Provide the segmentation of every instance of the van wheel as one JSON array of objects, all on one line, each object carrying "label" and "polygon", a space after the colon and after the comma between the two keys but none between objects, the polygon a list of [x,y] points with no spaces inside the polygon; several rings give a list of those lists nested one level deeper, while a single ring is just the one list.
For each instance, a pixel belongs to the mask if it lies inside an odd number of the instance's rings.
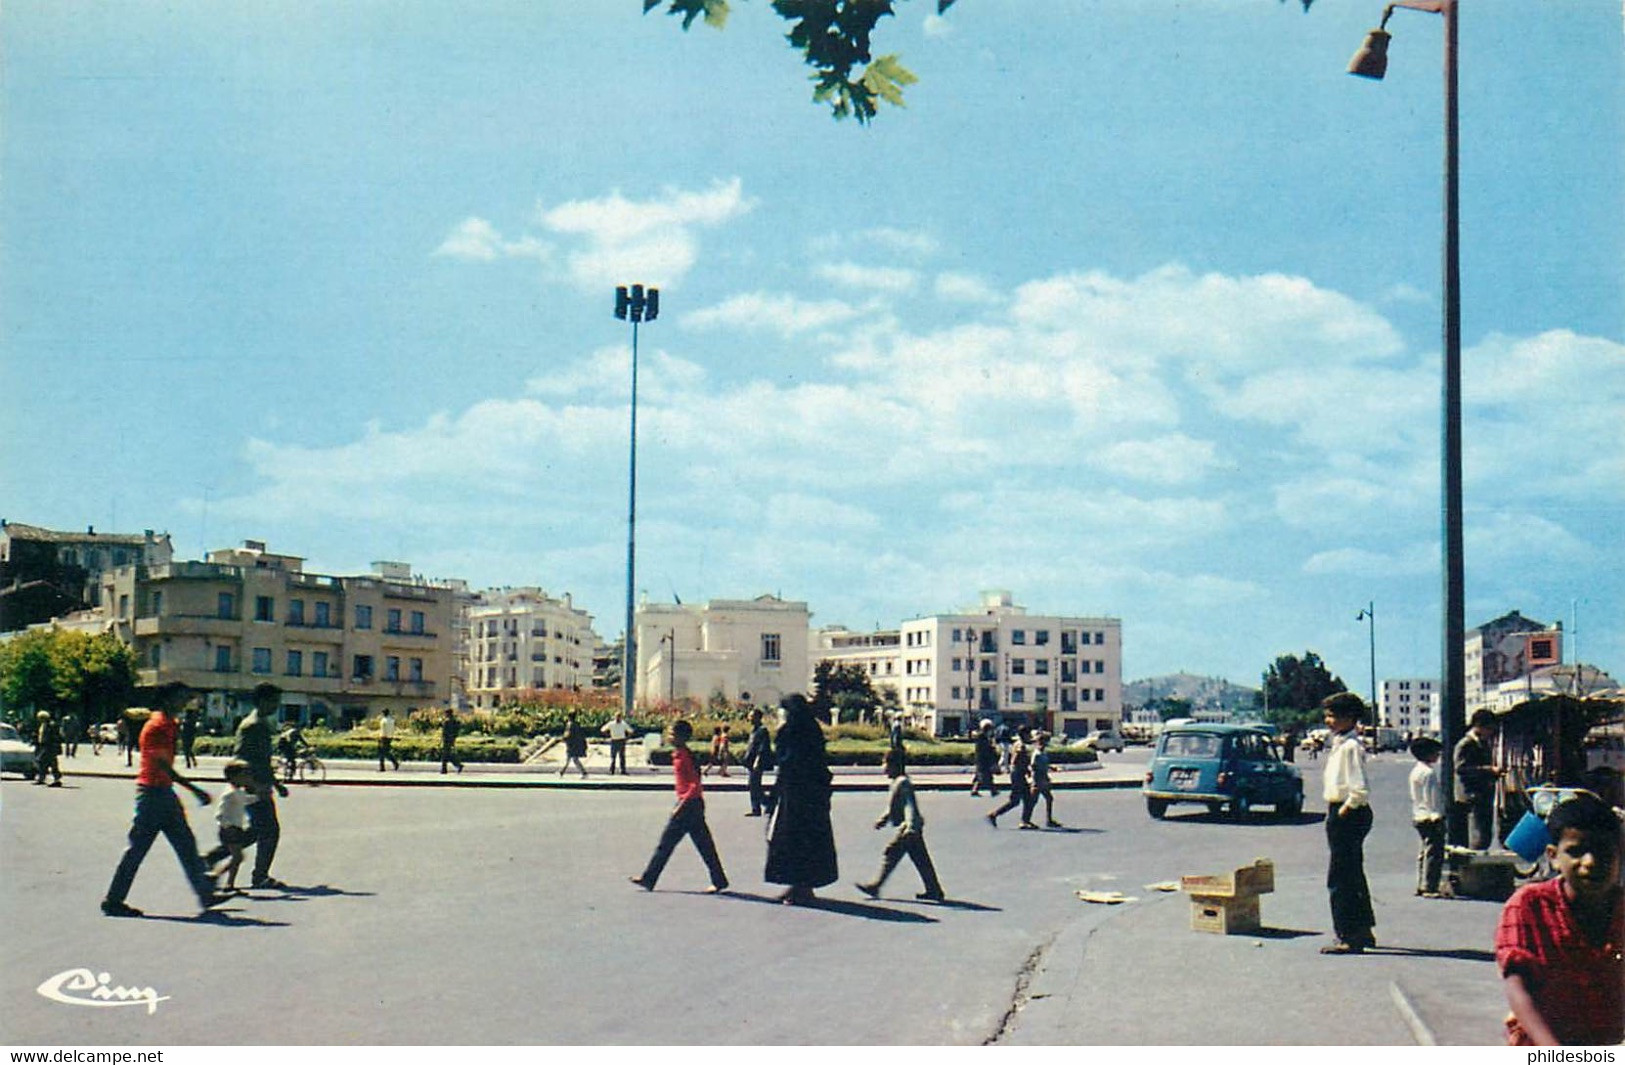
[{"label": "van wheel", "polygon": [[1298,817],[1302,812],[1303,801],[1301,795],[1278,804],[1276,810],[1278,817],[1284,819]]},{"label": "van wheel", "polygon": [[1167,811],[1169,805],[1169,801],[1165,799],[1153,798],[1147,798],[1146,802],[1148,814],[1154,819],[1163,819]]}]

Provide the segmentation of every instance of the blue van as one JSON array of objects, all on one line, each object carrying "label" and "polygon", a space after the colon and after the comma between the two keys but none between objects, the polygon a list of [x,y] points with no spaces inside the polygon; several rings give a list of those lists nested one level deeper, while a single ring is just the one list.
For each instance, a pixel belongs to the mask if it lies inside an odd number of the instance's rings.
[{"label": "blue van", "polygon": [[1296,766],[1281,759],[1269,730],[1259,726],[1193,722],[1164,728],[1159,737],[1143,787],[1149,815],[1160,820],[1173,803],[1200,803],[1216,814],[1226,809],[1242,815],[1256,805],[1272,806],[1278,817],[1296,817],[1303,809],[1303,782]]}]

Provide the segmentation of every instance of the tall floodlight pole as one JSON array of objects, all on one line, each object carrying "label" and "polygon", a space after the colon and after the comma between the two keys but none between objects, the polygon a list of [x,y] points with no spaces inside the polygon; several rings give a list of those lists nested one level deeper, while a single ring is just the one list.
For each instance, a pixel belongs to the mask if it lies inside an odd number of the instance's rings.
[{"label": "tall floodlight pole", "polygon": [[626,611],[622,663],[622,707],[628,719],[632,716],[635,704],[637,657],[634,625],[635,593],[635,520],[636,496],[638,341],[639,323],[657,319],[659,308],[659,292],[657,288],[635,285],[616,287],[614,314],[617,319],[629,320],[632,327],[628,516]]},{"label": "tall floodlight pole", "polygon": [[[1458,0],[1399,0],[1386,6],[1379,28],[1370,32],[1363,47],[1352,58],[1347,72],[1380,81],[1386,71],[1389,35],[1384,28],[1395,9],[1403,7],[1444,16],[1444,161],[1442,463],[1443,612],[1441,690],[1440,696],[1441,786],[1446,797],[1454,793],[1454,746],[1465,723],[1465,643],[1462,472],[1458,118]],[[1458,824],[1448,843],[1462,845]]]},{"label": "tall floodlight pole", "polygon": [[1375,623],[1374,600],[1357,615],[1356,621],[1367,621],[1369,629],[1370,663],[1370,681],[1372,720],[1373,729],[1380,727],[1380,717],[1378,713],[1378,694],[1375,664]]}]

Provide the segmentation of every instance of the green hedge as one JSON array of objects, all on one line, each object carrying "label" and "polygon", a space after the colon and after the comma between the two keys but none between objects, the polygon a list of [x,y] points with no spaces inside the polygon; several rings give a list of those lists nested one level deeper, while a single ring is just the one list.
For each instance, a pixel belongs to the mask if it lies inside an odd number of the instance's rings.
[{"label": "green hedge", "polygon": [[[378,736],[359,730],[337,733],[327,733],[314,729],[304,732],[305,738],[321,759],[377,760]],[[517,764],[524,741],[516,737],[473,734],[458,737],[455,750],[460,761],[476,763]],[[439,760],[440,737],[398,732],[391,746],[395,756],[403,761],[435,762]],[[198,737],[195,748],[197,754],[227,757],[235,752],[235,739],[228,737]]]},{"label": "green hedge", "polygon": [[[974,743],[947,741],[905,740],[908,766],[973,766],[975,757]],[[826,741],[827,763],[838,766],[882,766],[889,743],[885,739],[873,740],[845,738],[837,735]],[[1049,750],[1051,765],[1068,765],[1089,764],[1098,761],[1098,755],[1092,750],[1063,747]],[[699,763],[703,765],[710,763],[709,744],[697,736],[690,746]],[[653,752],[652,761],[658,765],[670,765],[671,748],[664,746]],[[745,749],[742,745],[730,744],[733,762],[737,764]],[[838,726],[830,732],[852,728],[872,728],[868,726]]]}]

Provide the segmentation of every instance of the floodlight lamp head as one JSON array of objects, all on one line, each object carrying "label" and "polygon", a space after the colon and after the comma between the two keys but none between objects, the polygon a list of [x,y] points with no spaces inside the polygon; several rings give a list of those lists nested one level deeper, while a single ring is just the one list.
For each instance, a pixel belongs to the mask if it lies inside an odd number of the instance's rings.
[{"label": "floodlight lamp head", "polygon": [[616,291],[614,314],[617,319],[625,320],[628,316],[629,298],[627,286],[617,286]]},{"label": "floodlight lamp head", "polygon": [[1387,60],[1387,48],[1391,35],[1386,30],[1378,28],[1369,32],[1363,45],[1352,57],[1347,70],[1349,74],[1376,80],[1382,80],[1386,72]]}]

